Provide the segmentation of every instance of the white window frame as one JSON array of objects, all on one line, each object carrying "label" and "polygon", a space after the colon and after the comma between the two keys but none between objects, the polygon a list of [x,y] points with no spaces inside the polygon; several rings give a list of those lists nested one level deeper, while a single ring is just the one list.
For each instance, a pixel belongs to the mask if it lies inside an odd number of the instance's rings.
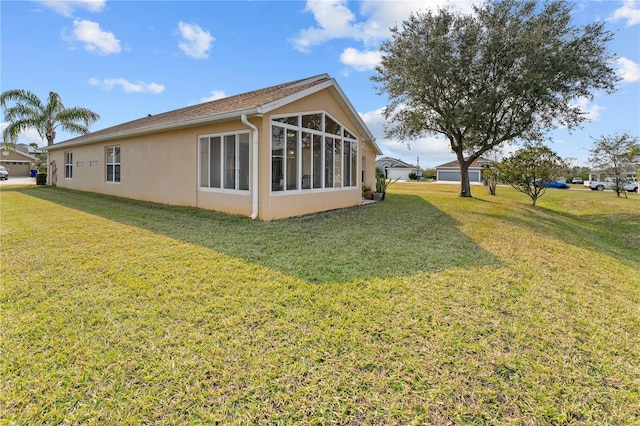
[{"label": "white window frame", "polygon": [[[252,172],[251,167],[252,160],[251,158],[250,131],[236,131],[198,135],[197,141],[198,153],[198,191],[211,192],[230,193],[242,195],[249,195],[251,191],[251,176]],[[225,154],[225,136],[235,136],[235,153],[234,157],[235,165],[235,189],[225,188],[226,155]],[[210,178],[211,162],[211,154],[210,156],[211,143],[210,138],[219,137],[221,145],[219,169],[220,187],[212,187]],[[240,147],[240,135],[246,135],[248,148],[246,168],[248,172],[247,181],[247,189],[240,189],[242,176],[240,176],[241,165],[240,164],[240,156],[241,152]],[[207,146],[207,155],[208,161],[207,178],[207,182],[202,182],[202,172],[201,168],[202,164],[202,154],[201,145],[206,139]]]},{"label": "white window frame", "polygon": [[[357,175],[354,180],[350,175],[348,187],[344,185],[344,176],[345,168],[343,151],[345,140],[355,145],[356,170],[351,169],[351,175],[360,169],[360,139],[346,136],[345,131],[355,137],[354,132],[325,110],[283,114],[278,114],[270,117],[269,128],[269,186],[270,194],[275,196],[297,194],[312,192],[323,192],[353,190],[359,188],[360,184]],[[297,180],[296,189],[287,189],[286,181],[287,171],[287,161],[286,136],[283,163],[283,174],[285,182],[281,190],[273,190],[273,125],[281,128],[297,131],[297,147],[296,154]],[[311,183],[310,188],[302,189],[302,136],[304,132],[312,135],[311,148],[311,155],[313,155],[313,135],[321,135],[321,150],[320,154],[321,174],[321,188],[314,188],[314,175],[310,177]],[[332,174],[334,180],[332,188],[326,186],[325,177],[326,137],[333,138],[334,153]],[[302,116],[322,113],[321,126],[322,130],[311,129],[302,126]],[[335,143],[336,139],[340,141],[340,182],[338,187],[335,182]],[[340,135],[325,132],[326,116],[341,126]],[[276,121],[277,119],[298,116],[298,125],[293,125]],[[311,169],[313,174],[313,157],[311,163]]]},{"label": "white window frame", "polygon": [[73,177],[73,152],[71,151],[66,151],[64,152],[65,160],[65,179],[72,179]]},{"label": "white window frame", "polygon": [[[121,164],[121,160],[122,150],[120,145],[110,145],[105,147],[105,181],[108,183],[119,184],[121,181],[121,173],[122,169]],[[119,148],[118,161],[110,162],[109,159],[110,158],[109,153],[110,149],[114,149]],[[109,175],[108,170],[109,166],[113,166],[112,178],[113,179],[109,180]],[[116,173],[116,166],[118,169],[118,173]]]}]

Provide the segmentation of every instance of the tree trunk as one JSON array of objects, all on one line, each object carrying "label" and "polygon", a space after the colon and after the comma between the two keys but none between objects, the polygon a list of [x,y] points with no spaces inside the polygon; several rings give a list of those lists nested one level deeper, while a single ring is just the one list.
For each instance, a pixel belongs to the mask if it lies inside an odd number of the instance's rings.
[{"label": "tree trunk", "polygon": [[496,190],[497,182],[495,178],[491,177],[487,179],[487,185],[489,189],[490,195],[496,196]]},{"label": "tree trunk", "polygon": [[468,170],[469,164],[465,161],[459,158],[459,162],[461,182],[461,188],[460,197],[472,197],[470,187],[469,174]]}]

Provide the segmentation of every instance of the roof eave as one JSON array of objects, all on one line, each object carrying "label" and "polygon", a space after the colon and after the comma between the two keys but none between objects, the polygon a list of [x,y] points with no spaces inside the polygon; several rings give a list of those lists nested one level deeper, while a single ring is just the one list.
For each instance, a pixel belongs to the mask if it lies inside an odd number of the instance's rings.
[{"label": "roof eave", "polygon": [[63,142],[43,148],[44,151],[49,151],[64,148],[121,139],[136,136],[141,136],[171,130],[193,127],[209,123],[232,120],[241,117],[244,113],[248,116],[261,114],[260,108],[253,107],[247,109],[228,112],[170,123],[115,133],[111,133],[106,135],[91,137],[90,135],[82,140],[76,141]]}]

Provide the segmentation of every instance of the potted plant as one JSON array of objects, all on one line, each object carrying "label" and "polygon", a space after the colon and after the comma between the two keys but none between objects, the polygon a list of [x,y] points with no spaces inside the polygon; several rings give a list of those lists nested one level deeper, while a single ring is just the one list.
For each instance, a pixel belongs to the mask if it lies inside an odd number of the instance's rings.
[{"label": "potted plant", "polygon": [[371,200],[373,199],[373,193],[372,188],[366,185],[363,185],[362,188],[362,196],[364,199]]},{"label": "potted plant", "polygon": [[376,181],[376,190],[373,195],[373,199],[379,201],[385,200],[386,189],[394,183],[400,179],[396,178],[395,180],[387,179],[383,176],[379,176]]}]

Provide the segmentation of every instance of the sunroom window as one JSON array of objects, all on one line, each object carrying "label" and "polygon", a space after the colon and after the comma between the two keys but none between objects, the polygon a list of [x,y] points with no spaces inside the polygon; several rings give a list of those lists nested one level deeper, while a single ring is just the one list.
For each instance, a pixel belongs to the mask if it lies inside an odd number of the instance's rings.
[{"label": "sunroom window", "polygon": [[357,187],[358,183],[357,175],[358,141],[354,134],[337,121],[324,112],[308,113],[274,117],[271,121],[271,191],[276,192],[319,190]]}]

